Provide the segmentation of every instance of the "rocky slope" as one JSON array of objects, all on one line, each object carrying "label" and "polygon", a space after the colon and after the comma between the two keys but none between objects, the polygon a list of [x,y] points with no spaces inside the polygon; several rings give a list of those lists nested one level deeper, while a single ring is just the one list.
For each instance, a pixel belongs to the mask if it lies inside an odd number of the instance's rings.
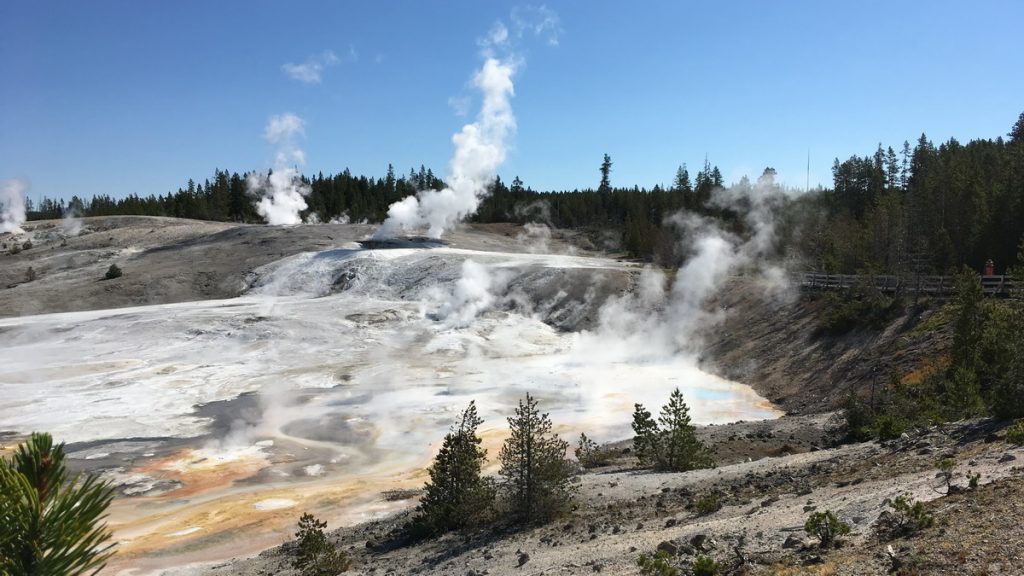
[{"label": "rocky slope", "polygon": [[820,328],[827,303],[820,294],[789,291],[786,298],[766,298],[756,284],[737,278],[713,303],[728,312],[722,324],[709,331],[703,353],[702,368],[726,378],[751,384],[762,395],[791,414],[807,414],[838,409],[851,393],[868,400],[873,390],[877,395],[892,378],[903,378],[939,359],[949,347],[951,339],[948,323],[943,317],[943,300],[908,303],[896,317],[879,328],[856,328],[842,335],[822,334]]},{"label": "rocky slope", "polygon": [[[981,420],[921,431],[892,442],[848,444],[823,449],[838,420],[825,416],[787,417],[771,423],[725,425],[701,431],[705,439],[729,462],[728,440],[744,436],[763,439],[761,456],[774,451],[780,455],[726,464],[716,469],[674,474],[633,470],[625,456],[614,466],[581,475],[576,511],[546,526],[518,531],[493,530],[448,536],[414,545],[392,540],[395,529],[408,519],[408,514],[333,532],[331,540],[353,557],[355,574],[639,574],[635,561],[640,554],[668,550],[674,565],[686,568],[699,554],[713,557],[727,573],[768,574],[883,574],[895,566],[908,570],[903,574],[1019,574],[1024,568],[1021,495],[1024,491],[1024,448],[1004,443],[999,425]],[[916,536],[891,540],[878,536],[878,520],[892,499],[900,495],[926,502],[937,523]],[[290,543],[252,558],[215,566],[172,572],[176,574],[292,574]],[[832,510],[853,528],[838,551],[823,550],[802,528],[810,512]],[[954,494],[945,497],[945,483],[935,475],[939,458],[954,458]],[[718,494],[722,508],[702,515],[695,502],[707,494]],[[967,489],[969,474],[980,474],[979,489]],[[825,431],[816,438],[797,437],[809,430]]]}]

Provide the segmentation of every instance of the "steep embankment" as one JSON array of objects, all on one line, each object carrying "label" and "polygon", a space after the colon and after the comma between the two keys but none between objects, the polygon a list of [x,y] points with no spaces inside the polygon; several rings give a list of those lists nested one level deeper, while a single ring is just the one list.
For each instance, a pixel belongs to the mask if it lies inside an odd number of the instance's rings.
[{"label": "steep embankment", "polygon": [[790,291],[787,298],[767,299],[753,281],[736,278],[713,303],[727,312],[723,323],[708,332],[702,359],[702,368],[726,378],[749,384],[762,395],[791,414],[808,414],[834,410],[852,393],[867,399],[874,389],[877,394],[894,378],[903,379],[939,360],[948,348],[951,338],[948,322],[943,316],[942,301],[920,301],[917,306],[907,305],[892,319],[879,327],[859,327],[839,335],[828,335],[820,329],[830,304],[821,294]]}]

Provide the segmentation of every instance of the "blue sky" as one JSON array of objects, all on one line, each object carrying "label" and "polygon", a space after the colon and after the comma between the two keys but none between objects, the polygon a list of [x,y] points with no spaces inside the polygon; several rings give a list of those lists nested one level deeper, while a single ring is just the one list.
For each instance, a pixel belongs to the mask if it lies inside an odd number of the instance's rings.
[{"label": "blue sky", "polygon": [[[305,120],[305,173],[351,171],[380,177],[390,161],[401,174],[423,163],[444,175],[452,149],[451,135],[472,118],[479,104],[468,82],[482,61],[479,42],[499,19],[512,27],[510,14],[558,16],[557,27],[523,37],[515,49],[522,62],[515,79],[514,109],[519,129],[500,174],[508,182],[516,175],[537,190],[596,187],[602,153],[612,155],[614,185],[670,184],[677,165],[686,162],[694,174],[706,155],[731,182],[773,165],[788,184],[803,187],[809,150],[813,183],[829,184],[832,158],[871,153],[879,142],[895,148],[925,132],[934,140],[1004,137],[1024,108],[1024,34],[1024,2],[760,2],[549,2],[545,4],[467,1],[434,2],[92,1],[3,0],[0,9],[0,178],[28,179],[30,196],[161,194],[222,168],[240,172],[272,166],[274,151],[262,137],[269,117],[291,112]],[[294,79],[284,65],[321,62],[319,83]],[[456,103],[469,96],[470,116],[458,116]]]}]

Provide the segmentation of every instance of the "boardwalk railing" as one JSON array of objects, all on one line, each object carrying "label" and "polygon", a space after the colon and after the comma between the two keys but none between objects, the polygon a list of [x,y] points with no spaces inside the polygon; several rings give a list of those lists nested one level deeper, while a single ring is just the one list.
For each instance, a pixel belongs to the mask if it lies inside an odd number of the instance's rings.
[{"label": "boardwalk railing", "polygon": [[[948,295],[955,292],[955,278],[950,276],[923,275],[915,276],[873,275],[854,275],[803,273],[798,276],[801,287],[810,290],[839,290],[862,286],[870,286],[887,293],[906,292],[934,295]],[[1020,297],[1021,290],[1014,290],[1011,276],[999,275],[981,276],[982,289],[985,293],[993,296],[1010,297]]]}]

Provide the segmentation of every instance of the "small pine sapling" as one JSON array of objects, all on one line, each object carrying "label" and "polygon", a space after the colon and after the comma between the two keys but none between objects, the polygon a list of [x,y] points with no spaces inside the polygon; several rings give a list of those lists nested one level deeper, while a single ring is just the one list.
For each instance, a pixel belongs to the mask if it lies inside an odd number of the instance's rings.
[{"label": "small pine sapling", "polygon": [[829,509],[824,512],[815,512],[810,515],[805,523],[804,529],[809,535],[816,536],[819,540],[821,548],[828,548],[833,546],[838,543],[839,537],[849,533],[851,529],[847,523],[843,522]]}]

